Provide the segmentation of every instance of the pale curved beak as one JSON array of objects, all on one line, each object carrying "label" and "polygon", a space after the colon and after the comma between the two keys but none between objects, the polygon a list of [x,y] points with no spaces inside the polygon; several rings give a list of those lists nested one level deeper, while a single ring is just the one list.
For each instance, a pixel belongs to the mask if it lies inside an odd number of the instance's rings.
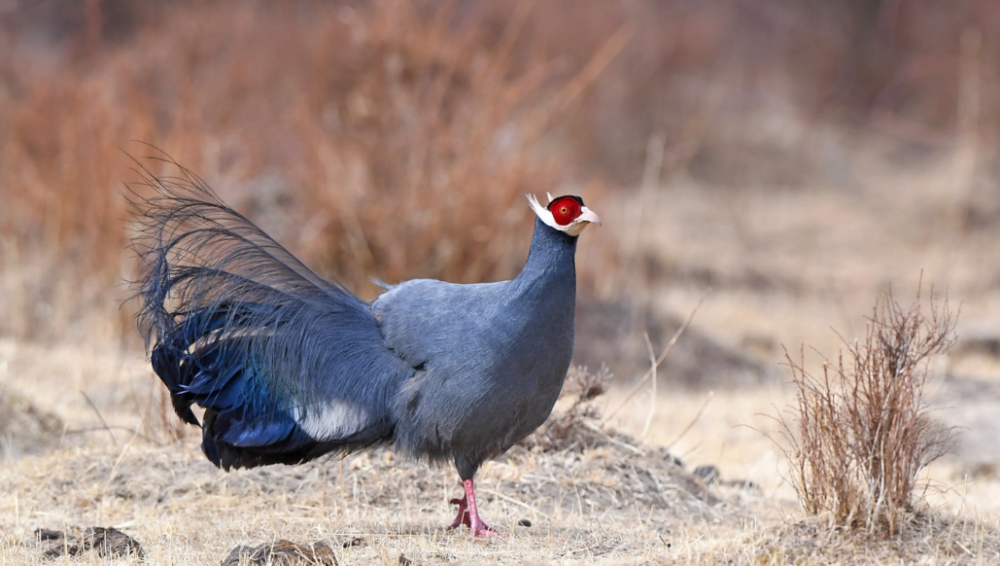
[{"label": "pale curved beak", "polygon": [[579,222],[587,222],[595,224],[599,226],[602,225],[601,221],[597,214],[592,211],[588,208],[584,206],[581,210],[581,215],[575,219]]}]

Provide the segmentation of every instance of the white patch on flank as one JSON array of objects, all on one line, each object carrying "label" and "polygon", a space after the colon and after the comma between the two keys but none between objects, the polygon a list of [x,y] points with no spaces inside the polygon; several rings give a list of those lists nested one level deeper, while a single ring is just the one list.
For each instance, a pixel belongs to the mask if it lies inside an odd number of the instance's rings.
[{"label": "white patch on flank", "polygon": [[[530,207],[541,220],[547,225],[555,229],[573,236],[578,236],[589,223],[601,224],[599,217],[586,206],[582,207],[580,216],[565,226],[560,226],[555,220],[553,215],[546,207],[542,206],[534,195],[527,195]],[[550,202],[553,198],[549,194]]]},{"label": "white patch on flank", "polygon": [[355,433],[364,426],[368,418],[368,412],[362,407],[346,401],[335,399],[330,401],[313,404],[306,408],[296,407],[293,413],[294,419],[304,432],[317,439],[331,439],[340,438]]}]

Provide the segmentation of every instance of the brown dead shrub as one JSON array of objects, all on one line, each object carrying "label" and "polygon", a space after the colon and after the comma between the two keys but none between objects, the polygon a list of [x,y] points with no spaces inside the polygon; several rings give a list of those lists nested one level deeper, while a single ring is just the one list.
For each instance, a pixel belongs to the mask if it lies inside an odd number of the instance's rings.
[{"label": "brown dead shrub", "polygon": [[[56,50],[44,56],[0,32],[0,77],[0,295],[0,335],[52,339],[131,331],[131,308],[119,309],[133,266],[126,248],[131,229],[120,191],[131,178],[123,149],[138,158],[157,153],[131,141],[147,141],[205,178],[223,197],[326,276],[333,276],[366,297],[375,294],[369,276],[393,282],[419,276],[462,282],[503,279],[515,275],[522,265],[533,222],[523,195],[555,190],[565,171],[565,149],[544,141],[557,110],[553,105],[567,79],[553,79],[546,58],[512,61],[509,52],[521,29],[525,11],[512,11],[500,33],[483,29],[477,12],[462,11],[453,3],[426,5],[399,0],[330,3],[190,2],[170,9],[151,3],[122,42],[94,43],[85,58]],[[586,188],[588,200],[596,197],[597,187]]]},{"label": "brown dead shrub", "polygon": [[894,300],[891,290],[876,302],[864,339],[845,346],[835,363],[823,363],[822,376],[812,376],[804,367],[804,353],[796,361],[786,353],[798,402],[789,414],[778,417],[790,446],[785,452],[792,470],[792,482],[804,507],[809,514],[829,513],[835,524],[886,535],[896,535],[914,510],[919,470],[947,452],[953,432],[932,420],[922,398],[932,355],[944,353],[953,342],[956,321],[945,302],[942,306],[931,293],[929,314],[922,307],[919,290],[915,301],[905,309]]}]

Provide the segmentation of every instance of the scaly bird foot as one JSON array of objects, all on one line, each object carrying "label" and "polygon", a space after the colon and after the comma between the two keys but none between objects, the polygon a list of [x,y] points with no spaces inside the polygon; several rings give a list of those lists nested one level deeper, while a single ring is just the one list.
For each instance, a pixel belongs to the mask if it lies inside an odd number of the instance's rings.
[{"label": "scaly bird foot", "polygon": [[468,511],[467,498],[465,497],[460,499],[456,498],[450,500],[450,504],[459,506],[458,514],[453,522],[449,527],[449,529],[455,529],[462,525],[467,526],[471,528],[471,522]]},{"label": "scaly bird foot", "polygon": [[458,514],[455,520],[450,527],[453,529],[462,525],[469,526],[471,536],[478,538],[499,537],[506,538],[508,533],[500,533],[481,520],[478,513],[473,484],[472,479],[462,481],[467,494],[461,499],[453,499],[449,502],[459,506]]}]

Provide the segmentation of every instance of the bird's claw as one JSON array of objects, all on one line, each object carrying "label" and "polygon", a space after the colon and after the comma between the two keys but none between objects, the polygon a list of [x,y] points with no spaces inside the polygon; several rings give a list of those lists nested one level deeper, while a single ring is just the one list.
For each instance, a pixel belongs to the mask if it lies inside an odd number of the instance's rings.
[{"label": "bird's claw", "polygon": [[478,526],[479,528],[470,527],[470,534],[475,538],[508,538],[508,533],[499,532],[488,525],[483,523]]}]

